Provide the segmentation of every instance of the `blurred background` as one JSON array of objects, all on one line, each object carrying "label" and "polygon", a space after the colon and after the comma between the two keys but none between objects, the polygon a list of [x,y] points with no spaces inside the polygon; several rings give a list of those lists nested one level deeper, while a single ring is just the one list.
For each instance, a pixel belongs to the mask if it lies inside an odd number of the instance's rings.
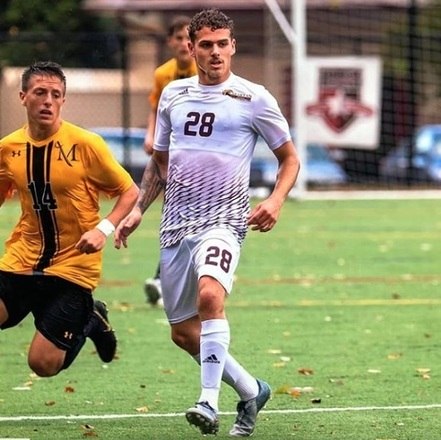
[{"label": "blurred background", "polygon": [[[165,41],[167,25],[178,14],[192,15],[204,7],[219,7],[235,21],[237,48],[233,68],[235,73],[266,86],[278,100],[283,112],[292,125],[293,138],[299,141],[302,150],[304,190],[353,190],[432,189],[441,185],[441,0],[220,0],[1,0],[0,5],[0,137],[23,125],[25,117],[18,95],[22,68],[37,60],[52,60],[61,64],[67,73],[68,93],[63,116],[70,121],[99,132],[106,138],[119,159],[137,178],[148,159],[141,147],[150,109],[147,97],[152,84],[154,69],[170,56]],[[258,144],[251,172],[252,187],[270,188],[275,179],[275,163],[264,145]]]}]

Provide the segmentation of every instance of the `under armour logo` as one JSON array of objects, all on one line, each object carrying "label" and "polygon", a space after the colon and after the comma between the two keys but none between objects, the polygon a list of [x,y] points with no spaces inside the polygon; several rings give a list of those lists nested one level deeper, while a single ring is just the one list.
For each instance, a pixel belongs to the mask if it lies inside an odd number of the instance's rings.
[{"label": "under armour logo", "polygon": [[12,157],[19,156],[21,156],[21,150],[17,150],[19,151],[12,151]]},{"label": "under armour logo", "polygon": [[203,360],[202,363],[215,363],[219,364],[221,362],[217,359],[216,355],[212,354]]}]

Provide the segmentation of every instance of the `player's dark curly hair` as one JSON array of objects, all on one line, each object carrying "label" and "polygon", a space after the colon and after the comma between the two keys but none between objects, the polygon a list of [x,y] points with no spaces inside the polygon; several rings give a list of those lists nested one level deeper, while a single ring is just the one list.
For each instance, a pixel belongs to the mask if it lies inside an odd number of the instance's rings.
[{"label": "player's dark curly hair", "polygon": [[193,16],[188,29],[189,33],[190,40],[194,42],[196,38],[196,33],[204,27],[208,27],[213,31],[219,29],[230,29],[230,37],[233,38],[234,30],[234,21],[218,9],[207,9],[201,11]]},{"label": "player's dark curly hair", "polygon": [[25,93],[28,89],[29,82],[31,77],[35,75],[52,76],[58,77],[64,86],[64,93],[66,90],[66,78],[61,66],[55,62],[49,61],[40,61],[36,62],[25,69],[22,75],[21,80],[21,88]]}]

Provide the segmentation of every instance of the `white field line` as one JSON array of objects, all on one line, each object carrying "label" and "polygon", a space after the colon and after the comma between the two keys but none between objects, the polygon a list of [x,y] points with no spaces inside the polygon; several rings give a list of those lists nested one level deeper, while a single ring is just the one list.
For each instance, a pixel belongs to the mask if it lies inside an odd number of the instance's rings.
[{"label": "white field line", "polygon": [[[300,197],[300,200],[380,200],[406,200],[431,199],[436,200],[441,198],[441,192],[438,188],[431,190],[365,190],[331,191],[306,191],[305,194]],[[295,191],[292,198],[296,198]]]},{"label": "white field line", "polygon": [[[136,413],[134,414],[114,414],[92,415],[70,415],[48,416],[10,416],[0,417],[0,422],[38,421],[39,420],[82,420],[101,419],[103,420],[138,418],[166,418],[181,417],[185,413]],[[352,412],[373,411],[413,411],[418,410],[441,409],[441,404],[428,404],[426,405],[412,405],[390,406],[373,406],[357,407],[317,408],[298,409],[262,410],[260,414],[291,414],[314,413]],[[237,412],[219,412],[220,415],[235,415]]]}]

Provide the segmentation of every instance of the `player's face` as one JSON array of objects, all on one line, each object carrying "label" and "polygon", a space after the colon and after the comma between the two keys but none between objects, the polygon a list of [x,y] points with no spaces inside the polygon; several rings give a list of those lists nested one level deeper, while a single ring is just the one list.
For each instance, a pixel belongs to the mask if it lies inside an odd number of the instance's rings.
[{"label": "player's face", "polygon": [[174,32],[173,35],[168,38],[168,44],[174,58],[176,58],[180,66],[187,66],[192,62],[192,58],[188,46],[189,38],[188,34],[187,27],[184,27]]},{"label": "player's face", "polygon": [[52,128],[57,130],[61,120],[61,110],[65,100],[65,92],[64,85],[58,77],[45,75],[32,75],[29,81],[27,91],[20,91],[20,98],[23,106],[26,108],[29,125],[40,130],[48,131]]},{"label": "player's face", "polygon": [[192,55],[195,58],[198,70],[199,79],[202,84],[211,85],[219,84],[225,81],[231,73],[231,61],[232,57],[235,53],[235,39],[231,39],[230,29],[220,29],[212,30],[208,27],[204,27],[198,31],[193,45],[190,41],[189,45]]}]

